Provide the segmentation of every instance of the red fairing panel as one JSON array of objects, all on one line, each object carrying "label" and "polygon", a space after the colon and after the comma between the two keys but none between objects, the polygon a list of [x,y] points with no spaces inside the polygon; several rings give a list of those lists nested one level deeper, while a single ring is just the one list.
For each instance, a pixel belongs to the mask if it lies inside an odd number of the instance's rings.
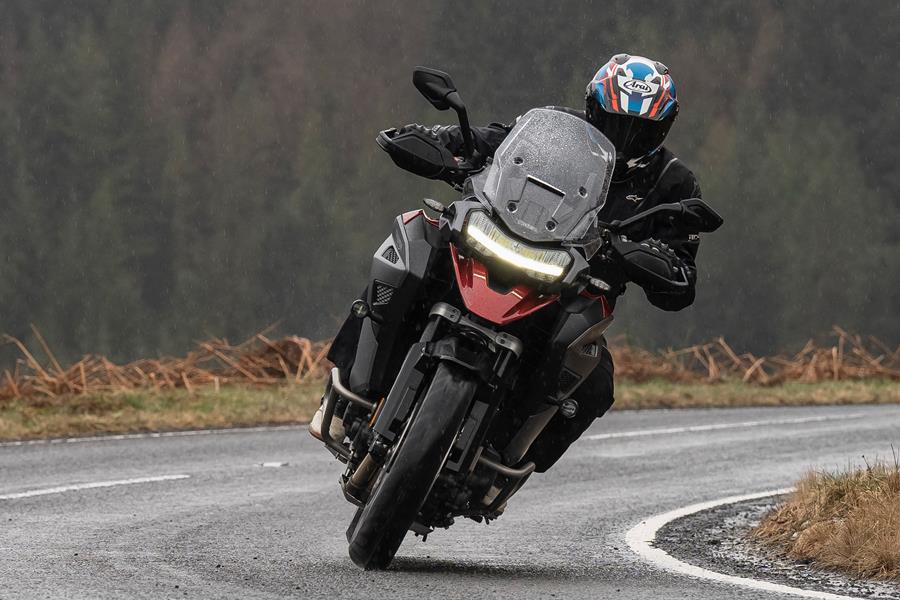
[{"label": "red fairing panel", "polygon": [[428,217],[422,209],[410,211],[401,214],[402,223],[407,224],[411,221],[417,217],[421,215],[430,225],[436,226],[439,224],[438,220]]},{"label": "red fairing panel", "polygon": [[460,256],[452,243],[450,249],[457,281],[466,308],[473,313],[498,325],[504,325],[522,318],[556,301],[559,295],[544,295],[525,285],[518,285],[505,294],[494,291],[487,285],[488,272],[485,266],[477,260]]},{"label": "red fairing panel", "polygon": [[606,297],[602,295],[598,295],[592,294],[586,291],[582,291],[580,295],[584,297],[588,298],[601,303],[603,312],[603,317],[605,318],[611,315],[613,311],[611,309],[608,301]]}]

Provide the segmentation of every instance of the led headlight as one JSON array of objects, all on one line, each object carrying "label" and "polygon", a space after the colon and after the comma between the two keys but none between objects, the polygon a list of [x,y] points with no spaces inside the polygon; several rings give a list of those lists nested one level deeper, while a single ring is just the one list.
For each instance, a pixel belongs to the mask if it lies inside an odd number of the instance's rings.
[{"label": "led headlight", "polygon": [[520,269],[530,276],[541,281],[550,282],[558,280],[564,273],[571,261],[571,257],[567,251],[532,247],[509,236],[493,223],[485,212],[473,211],[469,216],[465,229],[465,233],[469,246],[481,255],[501,260]]}]

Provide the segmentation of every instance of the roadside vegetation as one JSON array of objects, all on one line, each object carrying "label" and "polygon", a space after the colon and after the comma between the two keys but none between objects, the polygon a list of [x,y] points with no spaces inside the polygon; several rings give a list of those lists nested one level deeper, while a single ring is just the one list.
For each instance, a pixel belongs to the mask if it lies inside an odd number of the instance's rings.
[{"label": "roadside vegetation", "polygon": [[[220,387],[206,386],[192,389],[140,389],[53,397],[33,396],[0,401],[0,441],[120,433],[307,423],[317,408],[325,380],[316,378],[299,383],[264,385],[235,384]],[[885,380],[823,382],[814,384],[792,383],[767,387],[738,382],[686,384],[662,380],[639,382],[625,380],[617,383],[615,409],[699,408],[755,406],[792,406],[822,404],[857,404],[900,403],[900,384]]]},{"label": "roadside vegetation", "polygon": [[900,403],[900,383],[882,379],[855,381],[824,381],[816,383],[791,382],[773,386],[759,386],[737,381],[727,381],[716,383],[675,383],[663,380],[654,380],[638,383],[627,381],[616,382],[614,409],[705,408],[717,408],[767,406],[845,405],[856,404],[889,404]]},{"label": "roadside vegetation", "polygon": [[[98,434],[298,423],[308,422],[316,408],[331,364],[326,360],[329,342],[313,342],[296,336],[272,340],[261,333],[236,346],[218,338],[199,343],[194,351],[182,357],[143,359],[119,365],[102,356],[90,355],[64,366],[37,329],[32,329],[36,344],[30,347],[15,338],[6,339],[20,354],[13,369],[0,372],[0,440],[11,440]],[[736,352],[721,338],[703,345],[653,352],[632,346],[619,339],[610,344],[616,366],[616,409],[692,408],[900,403],[900,348],[892,349],[874,338],[862,338],[835,328],[836,343],[826,347],[809,342],[794,355],[759,356]]]},{"label": "roadside vegetation", "polygon": [[796,492],[767,516],[754,533],[756,538],[790,558],[810,562],[823,568],[840,571],[855,577],[895,581],[900,582],[900,455],[895,450],[893,462],[878,462],[863,469],[849,469],[838,473],[812,472],[799,482]]},{"label": "roadside vegetation", "polygon": [[297,384],[249,387],[237,385],[216,389],[210,386],[190,392],[184,389],[166,390],[140,390],[49,398],[22,398],[0,403],[0,441],[92,435],[108,433],[129,433],[307,423],[316,409],[323,388],[320,381]]}]

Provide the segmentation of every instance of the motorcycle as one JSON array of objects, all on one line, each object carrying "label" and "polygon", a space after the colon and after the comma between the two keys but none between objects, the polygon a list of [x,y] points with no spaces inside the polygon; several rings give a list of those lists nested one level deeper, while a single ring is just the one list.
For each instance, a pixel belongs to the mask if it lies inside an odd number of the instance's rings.
[{"label": "motorcycle", "polygon": [[[627,239],[629,229],[651,218],[665,218],[694,233],[714,231],[723,220],[699,198],[661,205],[621,221],[601,224],[596,216],[604,204],[615,162],[613,144],[584,119],[558,110],[533,109],[521,117],[493,157],[481,168],[474,167],[472,135],[465,106],[449,74],[419,66],[413,73],[413,84],[436,109],[456,111],[465,144],[463,161],[456,158],[428,131],[383,130],[376,140],[398,166],[424,177],[449,181],[461,194],[449,207],[428,198],[424,204],[439,215],[434,219],[420,209],[397,216],[391,233],[374,254],[367,293],[350,306],[360,337],[349,374],[333,368],[323,398],[322,442],[347,467],[340,480],[344,497],[358,508],[347,530],[350,557],[360,568],[383,569],[389,565],[408,531],[423,537],[461,517],[488,522],[498,517],[536,468],[526,455],[533,442],[556,414],[571,418],[580,408],[571,395],[600,363],[604,334],[613,318],[601,267],[614,255],[627,269],[643,271],[668,286],[688,285],[684,272],[673,273],[653,248]],[[347,439],[332,437],[332,420],[340,417]]]}]

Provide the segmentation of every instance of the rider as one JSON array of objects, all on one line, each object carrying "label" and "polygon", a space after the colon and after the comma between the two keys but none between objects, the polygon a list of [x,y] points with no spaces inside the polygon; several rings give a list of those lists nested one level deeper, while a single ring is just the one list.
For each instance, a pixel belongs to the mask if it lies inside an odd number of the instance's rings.
[{"label": "rider", "polygon": [[[598,128],[617,148],[616,165],[606,201],[597,218],[604,222],[624,219],[659,204],[700,197],[699,185],[692,172],[662,144],[678,113],[675,87],[667,67],[661,63],[639,56],[618,53],[603,65],[587,86],[584,112],[562,107],[549,107],[580,116]],[[535,462],[538,473],[547,470],[587,428],[595,418],[601,417],[613,403],[613,361],[604,343],[602,364],[572,394],[580,408],[572,419],[557,414],[531,446],[527,459]],[[675,228],[648,221],[641,231],[631,235],[657,251],[676,269],[682,269],[690,284],[664,290],[624,273],[610,277],[608,266],[604,271],[604,278],[613,288],[606,294],[611,308],[629,280],[642,286],[650,303],[664,310],[677,311],[691,305],[695,295],[696,269],[694,261],[699,243],[697,235],[686,235]],[[514,125],[493,123],[487,126],[472,128],[475,155],[470,162],[479,166],[492,157]],[[358,337],[358,327],[344,326],[334,342],[328,358],[344,371],[352,362]],[[464,140],[459,126],[437,126],[429,128],[411,123],[398,132],[416,129],[437,138],[456,156],[463,156]],[[321,409],[309,427],[314,436],[321,427]],[[339,419],[334,419],[331,433],[343,437]]]}]

